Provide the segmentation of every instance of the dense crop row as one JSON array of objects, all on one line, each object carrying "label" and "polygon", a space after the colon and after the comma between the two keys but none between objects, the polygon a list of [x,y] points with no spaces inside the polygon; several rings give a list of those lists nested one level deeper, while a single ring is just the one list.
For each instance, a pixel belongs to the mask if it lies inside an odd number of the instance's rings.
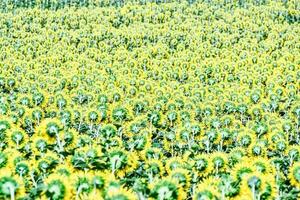
[{"label": "dense crop row", "polygon": [[98,7],[64,8],[53,11],[36,7],[3,12],[0,16],[0,199],[85,199],[127,200],[138,199],[174,200],[179,199],[239,199],[244,200],[283,199],[290,200],[299,198],[300,186],[300,45],[299,6],[296,1],[276,2],[266,2],[239,7],[230,3],[222,4],[210,2],[147,4],[128,4],[118,7]]},{"label": "dense crop row", "polygon": [[[133,4],[136,5],[144,5],[148,3],[162,4],[163,3],[175,3],[173,2],[190,4],[199,3],[204,3],[216,6],[220,6],[229,5],[229,7],[247,8],[250,6],[264,6],[268,5],[272,1],[268,0],[239,0],[235,1],[229,0],[2,0],[0,4],[0,11],[10,11],[15,10],[19,8],[33,8],[37,7],[41,9],[46,9],[55,10],[64,8],[69,7],[77,8],[86,7],[92,8],[97,7],[107,7],[111,6],[116,7],[122,7],[125,5]],[[300,3],[296,1],[282,0],[272,0],[286,8],[292,4],[293,9],[300,9]]]}]

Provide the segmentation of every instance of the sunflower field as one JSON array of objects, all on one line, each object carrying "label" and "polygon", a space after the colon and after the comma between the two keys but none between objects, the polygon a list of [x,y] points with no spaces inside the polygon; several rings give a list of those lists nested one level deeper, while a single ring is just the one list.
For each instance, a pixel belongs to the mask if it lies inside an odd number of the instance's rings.
[{"label": "sunflower field", "polygon": [[300,200],[300,1],[289,0],[118,0],[0,0],[0,200],[194,200]]}]

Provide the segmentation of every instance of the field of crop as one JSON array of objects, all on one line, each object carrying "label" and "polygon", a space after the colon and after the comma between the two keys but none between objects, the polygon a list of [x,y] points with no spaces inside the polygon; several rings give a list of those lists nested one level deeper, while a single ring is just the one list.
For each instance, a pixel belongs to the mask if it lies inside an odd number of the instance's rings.
[{"label": "field of crop", "polygon": [[149,199],[166,200],[265,200],[269,199],[284,200],[300,199],[300,1],[250,0],[228,1],[214,0],[148,2],[144,1],[32,0],[1,0],[0,7],[0,200],[33,200],[37,199],[60,200],[145,200]]}]

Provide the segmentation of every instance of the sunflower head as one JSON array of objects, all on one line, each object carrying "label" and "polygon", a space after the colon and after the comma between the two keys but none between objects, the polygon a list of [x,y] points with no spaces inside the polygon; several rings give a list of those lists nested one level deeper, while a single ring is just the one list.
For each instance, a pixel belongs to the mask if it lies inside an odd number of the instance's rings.
[{"label": "sunflower head", "polygon": [[295,162],[292,166],[289,171],[289,175],[288,176],[290,181],[293,186],[299,189],[300,187],[300,164],[298,161],[296,164]]},{"label": "sunflower head", "polygon": [[47,140],[42,137],[35,135],[33,136],[32,137],[32,147],[33,147],[32,149],[34,154],[37,155],[40,153],[46,153],[48,149],[48,144]]},{"label": "sunflower head", "polygon": [[167,174],[171,174],[172,171],[178,168],[183,168],[183,162],[181,158],[179,157],[173,157],[171,158],[166,161],[166,166],[165,164],[166,170],[169,173]]},{"label": "sunflower head", "polygon": [[2,176],[4,177],[0,177],[0,196],[4,197],[4,199],[7,198],[7,199],[12,198],[16,195],[16,193],[20,186],[18,182],[12,177],[6,176]]},{"label": "sunflower head", "polygon": [[252,134],[248,133],[244,133],[238,136],[238,141],[242,147],[247,147],[251,145],[254,140],[254,138]]},{"label": "sunflower head", "polygon": [[77,197],[88,194],[93,190],[93,186],[91,180],[90,181],[91,176],[89,174],[85,174],[80,172],[72,175],[72,180],[71,180],[73,184],[73,193],[76,194]]},{"label": "sunflower head", "polygon": [[28,140],[28,135],[22,131],[20,130],[16,130],[12,132],[11,135],[11,139],[12,145],[16,145],[18,147],[23,144]]},{"label": "sunflower head", "polygon": [[159,180],[158,182],[154,183],[150,186],[151,190],[150,197],[154,199],[169,200],[176,200],[181,199],[180,194],[181,196],[181,192],[180,192],[176,182],[166,179],[162,179],[164,180]]},{"label": "sunflower head", "polygon": [[248,147],[248,150],[249,154],[255,157],[264,157],[266,154],[266,149],[264,145],[260,143],[254,143]]},{"label": "sunflower head", "polygon": [[240,189],[238,182],[239,181],[235,179],[230,176],[225,175],[218,179],[214,180],[212,181],[214,181],[212,185],[217,185],[218,189],[219,192],[222,193],[223,198],[225,197],[230,198],[234,198],[239,193]]},{"label": "sunflower head", "polygon": [[224,153],[218,152],[216,152],[210,155],[210,162],[212,163],[214,171],[216,172],[214,173],[218,173],[226,170],[228,163],[228,159],[226,154]]},{"label": "sunflower head", "polygon": [[112,114],[111,113],[112,118],[116,123],[120,123],[123,122],[129,118],[127,117],[129,117],[127,108],[121,107],[115,107],[117,108],[113,109]]},{"label": "sunflower head", "polygon": [[193,197],[193,200],[217,200],[219,195],[218,190],[216,186],[216,185],[207,184],[204,179],[204,181],[198,185]]},{"label": "sunflower head", "polygon": [[61,132],[62,128],[61,122],[59,120],[55,119],[44,119],[37,128],[36,131],[37,134],[42,137],[47,139],[49,142],[53,142],[56,138],[57,135]]},{"label": "sunflower head", "polygon": [[198,176],[203,177],[204,175],[204,177],[209,173],[212,171],[212,163],[210,161],[208,156],[203,154],[201,155],[196,156],[193,160],[194,161],[193,163],[193,167],[196,172],[197,172]]},{"label": "sunflower head", "polygon": [[234,148],[230,151],[228,158],[229,162],[228,160],[230,166],[233,166],[238,163],[245,157],[246,153],[245,149],[238,147]]},{"label": "sunflower head", "polygon": [[11,124],[8,120],[2,119],[0,121],[0,133],[4,133],[9,129],[11,128]]},{"label": "sunflower head", "polygon": [[250,161],[250,162],[256,171],[263,174],[273,174],[275,171],[274,166],[270,164],[270,163],[267,159],[263,158],[255,158]]},{"label": "sunflower head", "polygon": [[242,177],[241,184],[241,190],[240,196],[243,198],[249,197],[250,198],[264,197],[265,198],[273,198],[276,193],[275,185],[275,179],[273,175],[269,174],[264,175],[260,173],[254,172],[250,173],[249,173]]},{"label": "sunflower head", "polygon": [[110,150],[108,157],[109,157],[111,170],[114,172],[117,170],[119,170],[124,169],[127,163],[128,159],[127,153],[126,155],[124,152],[125,151],[117,150],[112,150],[111,152]]},{"label": "sunflower head", "polygon": [[52,177],[47,180],[47,183],[45,191],[45,196],[50,199],[60,200],[67,199],[67,189],[65,184],[64,181],[61,180],[61,177],[56,177],[56,179],[53,177]]},{"label": "sunflower head", "polygon": [[182,187],[186,189],[190,187],[191,176],[188,170],[184,169],[176,168],[178,169],[173,170],[170,175],[170,179],[171,178],[177,182]]},{"label": "sunflower head", "polygon": [[137,198],[131,190],[128,190],[122,187],[110,187],[106,192],[105,199],[110,200],[136,200]]},{"label": "sunflower head", "polygon": [[243,176],[254,171],[253,167],[251,166],[250,166],[243,164],[250,160],[247,159],[242,160],[240,163],[239,163],[235,165],[231,174],[234,175],[232,176],[238,180],[242,180]]},{"label": "sunflower head", "polygon": [[30,170],[30,164],[28,162],[24,161],[19,161],[21,162],[17,162],[15,166],[15,173],[21,177],[23,177],[27,175],[28,175],[28,174]]},{"label": "sunflower head", "polygon": [[24,181],[19,177],[17,176],[13,176],[13,174],[11,170],[3,169],[0,172],[0,197],[5,198],[3,199],[8,199],[16,197],[24,197],[25,195]]}]

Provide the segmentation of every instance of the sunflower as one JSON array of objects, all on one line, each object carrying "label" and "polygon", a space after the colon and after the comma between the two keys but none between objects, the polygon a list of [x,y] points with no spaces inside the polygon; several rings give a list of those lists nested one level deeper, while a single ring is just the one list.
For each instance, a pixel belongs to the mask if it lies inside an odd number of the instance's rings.
[{"label": "sunflower", "polygon": [[165,168],[167,173],[170,174],[172,173],[172,171],[178,168],[183,168],[183,163],[184,161],[179,157],[171,157],[171,158],[166,160]]},{"label": "sunflower", "polygon": [[71,191],[71,195],[74,197],[79,198],[90,193],[93,189],[93,186],[91,180],[92,176],[90,174],[86,174],[82,172],[77,172],[70,177],[70,181],[68,184],[68,186]]},{"label": "sunflower", "polygon": [[290,167],[288,177],[290,181],[291,184],[295,187],[299,189],[300,187],[300,163],[298,162],[296,162]]},{"label": "sunflower", "polygon": [[111,113],[111,116],[115,123],[119,123],[121,124],[127,120],[128,120],[129,117],[127,108],[125,108],[120,106],[115,108],[114,108]]},{"label": "sunflower", "polygon": [[285,134],[282,132],[274,131],[267,135],[269,141],[271,141],[269,145],[270,149],[276,149],[276,142],[280,140],[286,140],[286,134]]},{"label": "sunflower", "polygon": [[166,178],[159,180],[149,185],[151,191],[150,194],[150,199],[173,200],[181,200],[185,198],[185,195],[182,189],[177,185],[176,181],[171,180]]},{"label": "sunflower", "polygon": [[136,195],[130,190],[128,190],[122,187],[110,187],[106,192],[105,199],[110,200],[136,200],[138,199]]},{"label": "sunflower", "polygon": [[240,147],[236,147],[234,148],[233,148],[230,152],[228,156],[229,164],[229,166],[233,167],[236,164],[240,162],[241,162],[246,155],[246,153],[245,149],[244,149]]},{"label": "sunflower", "polygon": [[0,172],[0,197],[2,197],[5,199],[15,199],[15,197],[25,197],[25,187],[24,183],[22,179],[16,176],[13,176],[12,171],[10,170],[2,169]]},{"label": "sunflower", "polygon": [[199,177],[205,177],[210,173],[213,171],[213,166],[208,155],[204,154],[200,154],[195,157],[192,162],[193,162],[193,168]]},{"label": "sunflower", "polygon": [[34,155],[37,155],[42,154],[47,152],[48,148],[48,140],[47,140],[42,137],[37,135],[33,135],[31,138],[32,144],[32,151]]},{"label": "sunflower", "polygon": [[248,151],[249,155],[256,157],[265,157],[267,153],[267,151],[265,147],[266,146],[260,143],[257,142],[252,144],[248,147]]},{"label": "sunflower", "polygon": [[221,172],[225,172],[227,169],[228,161],[227,154],[222,152],[215,152],[209,155],[210,161],[212,164],[213,172],[217,174]]},{"label": "sunflower", "polygon": [[249,160],[250,165],[252,165],[254,167],[257,172],[264,174],[274,174],[276,170],[275,169],[273,165],[271,165],[270,160],[269,162],[266,158],[262,158],[256,157],[258,158],[251,158],[250,162]]},{"label": "sunflower", "polygon": [[237,140],[239,143],[241,147],[249,147],[254,141],[254,135],[249,133],[241,133],[240,135],[239,133]]},{"label": "sunflower", "polygon": [[94,191],[91,192],[86,194],[87,193],[85,193],[81,195],[82,199],[89,200],[96,200],[94,199],[100,200],[104,200],[102,192],[94,190]]},{"label": "sunflower", "polygon": [[250,161],[252,160],[246,158],[242,160],[241,161],[241,162],[235,165],[230,174],[236,179],[238,180],[242,180],[243,176],[244,176],[255,171],[255,168],[252,166],[244,163],[248,162],[246,161]]},{"label": "sunflower", "polygon": [[14,167],[16,163],[20,161],[25,160],[25,158],[23,158],[24,154],[19,152],[18,150],[12,149],[6,149],[6,150],[2,152],[5,153],[8,159],[7,162],[5,162],[6,165],[4,166],[11,168],[13,170]]},{"label": "sunflower", "polygon": [[240,199],[251,199],[270,198],[274,198],[276,193],[275,183],[275,179],[273,175],[264,175],[260,173],[256,172],[252,172],[242,177],[241,184],[241,188],[239,196]]},{"label": "sunflower", "polygon": [[214,183],[216,184],[212,184],[211,181],[211,180],[206,181],[206,179],[205,179],[197,186],[196,191],[195,191],[193,196],[193,200],[205,199],[206,200],[215,200],[219,199],[220,194],[219,194],[216,182],[218,181],[214,180]]},{"label": "sunflower", "polygon": [[55,169],[59,162],[59,159],[57,155],[52,152],[48,152],[45,154],[40,158],[31,164],[34,164],[38,170],[42,173],[46,174],[51,172]]},{"label": "sunflower", "polygon": [[48,177],[45,180],[46,189],[45,190],[44,195],[48,200],[48,198],[53,199],[59,200],[66,199],[71,199],[72,197],[72,196],[70,188],[68,184],[68,178],[65,176],[60,175],[53,173],[55,174],[52,174]]},{"label": "sunflower", "polygon": [[18,128],[14,128],[14,131],[11,131],[10,134],[9,146],[13,147],[14,145],[18,149],[23,147],[25,143],[29,139],[27,134],[23,131]]},{"label": "sunflower", "polygon": [[[235,179],[231,176],[229,175],[225,175],[220,178],[216,179],[212,179],[212,178],[209,180],[213,181],[211,185],[216,185],[218,188],[219,195],[221,199],[230,198],[234,199],[238,194],[240,192],[239,181]],[[208,182],[209,184],[209,181]]]},{"label": "sunflower", "polygon": [[189,171],[186,169],[177,168],[173,170],[169,176],[170,178],[175,180],[184,190],[188,190],[186,189],[190,188],[191,179],[191,175]]},{"label": "sunflower", "polygon": [[59,134],[62,128],[62,126],[59,120],[55,119],[44,119],[36,129],[36,133],[37,135],[42,137],[46,139],[48,143],[53,143],[56,141],[54,140],[59,140]]},{"label": "sunflower", "polygon": [[107,157],[109,161],[109,165],[112,172],[112,174],[116,174],[117,176],[122,177],[126,174],[124,173],[130,172],[133,170],[137,167],[137,159],[136,161],[137,155],[133,154],[134,153],[129,154],[125,151],[121,149],[115,148],[116,149],[112,149],[107,153]]},{"label": "sunflower", "polygon": [[102,127],[100,132],[102,136],[102,137],[107,138],[107,139],[113,137],[117,134],[117,129],[114,125],[110,124],[106,124],[106,125]]},{"label": "sunflower", "polygon": [[11,127],[13,123],[11,121],[4,118],[5,119],[0,119],[0,133],[4,133],[8,131]]},{"label": "sunflower", "polygon": [[153,159],[149,159],[151,160],[146,160],[144,165],[145,171],[145,172],[149,177],[149,182],[152,182],[154,177],[157,176],[162,177],[162,176],[165,171],[164,167],[161,161],[159,160]]},{"label": "sunflower", "polygon": [[146,116],[138,116],[131,121],[131,122],[124,124],[123,128],[124,132],[125,135],[130,138],[131,137],[137,135],[139,135],[144,128],[145,130],[147,121],[145,117]]}]

